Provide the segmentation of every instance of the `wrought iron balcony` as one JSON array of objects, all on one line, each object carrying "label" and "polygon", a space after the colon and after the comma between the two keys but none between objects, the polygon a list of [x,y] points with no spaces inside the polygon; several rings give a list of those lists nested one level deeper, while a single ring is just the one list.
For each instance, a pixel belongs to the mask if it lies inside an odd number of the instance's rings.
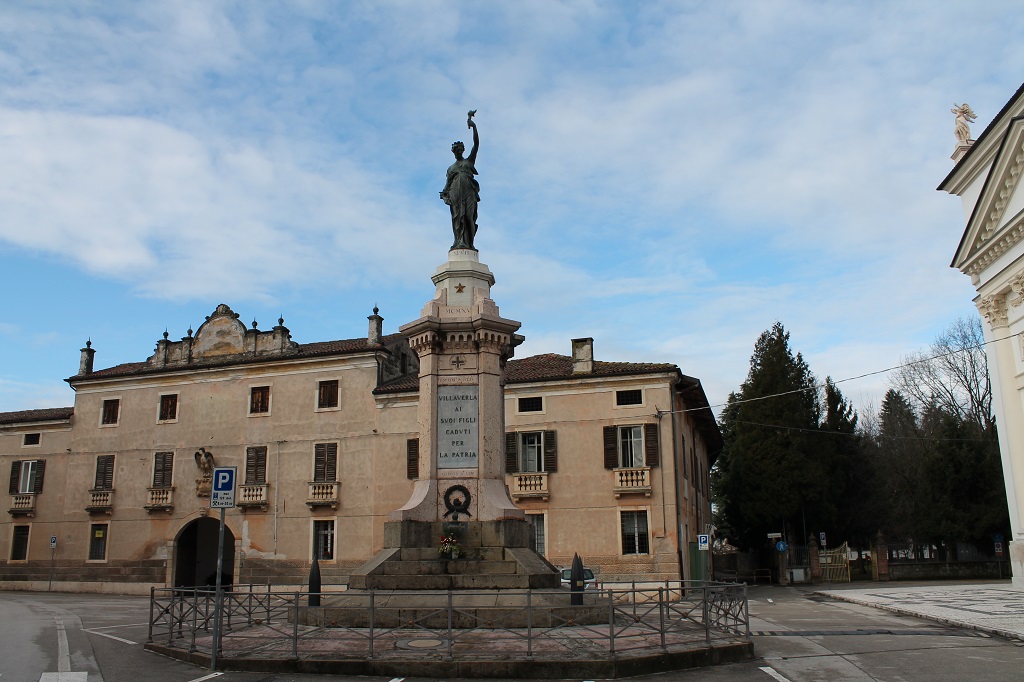
[{"label": "wrought iron balcony", "polygon": [[539,498],[545,500],[549,498],[548,479],[548,472],[523,472],[513,474],[510,489],[513,500],[528,498]]},{"label": "wrought iron balcony", "polygon": [[24,516],[33,517],[35,512],[35,494],[30,493],[28,494],[17,494],[12,496],[11,506],[8,513],[14,516]]},{"label": "wrought iron balcony", "polygon": [[650,497],[652,492],[650,471],[650,467],[634,467],[630,468],[619,468],[613,469],[614,481],[614,486],[613,491],[617,499],[623,494],[630,494],[635,493],[644,495]]},{"label": "wrought iron balcony", "polygon": [[159,511],[164,511],[169,512],[173,511],[173,499],[174,487],[169,487],[165,488],[147,488],[148,495],[147,504],[143,506],[148,512]]},{"label": "wrought iron balcony", "polygon": [[237,495],[236,504],[243,512],[254,509],[267,510],[269,506],[269,500],[268,496],[269,484],[265,483],[258,484],[247,484],[239,486]]},{"label": "wrought iron balcony", "polygon": [[85,510],[90,514],[112,514],[115,490],[111,489],[93,489],[89,491],[89,502]]},{"label": "wrought iron balcony", "polygon": [[309,489],[306,504],[311,508],[322,506],[329,506],[333,509],[337,509],[339,498],[340,483],[333,481],[317,481],[308,483]]}]

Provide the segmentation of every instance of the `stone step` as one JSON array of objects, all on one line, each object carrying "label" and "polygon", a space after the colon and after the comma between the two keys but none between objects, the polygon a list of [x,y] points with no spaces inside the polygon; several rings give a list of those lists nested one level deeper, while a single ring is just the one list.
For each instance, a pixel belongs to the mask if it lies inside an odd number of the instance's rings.
[{"label": "stone step", "polygon": [[406,575],[410,576],[427,575],[467,574],[472,575],[492,575],[513,574],[517,573],[518,566],[516,562],[510,561],[441,560],[436,559],[428,561],[387,561],[382,565],[384,575]]},{"label": "stone step", "polygon": [[[466,557],[470,557],[475,560],[492,561],[503,561],[508,558],[503,548],[497,547],[476,547],[466,549]],[[436,548],[432,547],[419,548],[413,547],[411,548],[402,548],[400,551],[400,556],[403,561],[423,561],[438,560],[441,558]]]}]

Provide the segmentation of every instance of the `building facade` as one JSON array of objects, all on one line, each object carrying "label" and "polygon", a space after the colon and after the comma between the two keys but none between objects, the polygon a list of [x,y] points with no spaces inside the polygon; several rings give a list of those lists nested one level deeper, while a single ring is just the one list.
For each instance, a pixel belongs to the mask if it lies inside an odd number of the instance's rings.
[{"label": "building facade", "polygon": [[[148,360],[96,370],[91,343],[82,349],[79,373],[67,380],[75,391],[74,407],[0,413],[0,466],[10,466],[9,506],[0,535],[0,582],[6,589],[141,592],[155,586],[212,584],[215,580],[218,522],[209,510],[212,466],[234,466],[238,472],[237,507],[226,512],[224,580],[236,584],[304,585],[313,558],[319,560],[325,588],[345,583],[350,572],[382,549],[384,521],[408,499],[418,473],[418,359],[403,336],[382,334],[382,318],[374,310],[366,338],[298,344],[282,320],[270,330],[247,328],[227,305],[220,305],[195,332],[172,342],[165,333]],[[672,365],[594,361],[593,340],[577,339],[571,356],[545,355],[509,360],[505,371],[506,481],[512,497],[533,524],[538,550],[556,565],[567,565],[577,551],[603,580],[697,578],[704,576],[707,553],[696,550],[697,533],[705,533],[710,522],[708,474],[722,440],[700,383]]]},{"label": "building facade", "polygon": [[1024,588],[1024,191],[1019,182],[1024,169],[1024,89],[1022,85],[976,140],[963,139],[953,155],[956,165],[938,188],[961,198],[965,225],[964,233],[951,265],[970,277],[977,292],[975,302],[984,320],[986,350],[993,391],[993,399],[1012,535],[1003,550],[1009,554],[1014,586]]}]

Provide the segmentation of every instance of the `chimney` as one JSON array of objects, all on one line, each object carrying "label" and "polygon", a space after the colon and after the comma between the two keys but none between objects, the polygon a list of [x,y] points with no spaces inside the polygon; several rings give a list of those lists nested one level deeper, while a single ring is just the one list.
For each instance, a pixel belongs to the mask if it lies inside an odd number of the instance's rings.
[{"label": "chimney", "polygon": [[372,316],[368,316],[369,324],[368,335],[367,340],[369,345],[376,345],[381,343],[382,335],[382,326],[383,318],[378,314],[379,310],[375,305]]},{"label": "chimney", "polygon": [[93,371],[95,350],[91,348],[91,339],[87,340],[86,347],[81,349],[80,366],[78,374],[81,375],[91,374]]},{"label": "chimney", "polygon": [[593,372],[593,338],[587,337],[587,338],[572,339],[572,370],[573,374],[588,374]]}]

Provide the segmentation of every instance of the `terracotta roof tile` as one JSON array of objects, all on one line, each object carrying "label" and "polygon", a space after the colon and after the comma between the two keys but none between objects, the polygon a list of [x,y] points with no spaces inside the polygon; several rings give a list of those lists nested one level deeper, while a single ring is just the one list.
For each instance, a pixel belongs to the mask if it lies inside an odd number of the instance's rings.
[{"label": "terracotta roof tile", "polygon": [[58,408],[47,408],[17,411],[11,412],[0,412],[0,424],[30,423],[48,421],[70,419],[73,414],[73,407],[60,407]]},{"label": "terracotta roof tile", "polygon": [[571,357],[557,354],[543,354],[524,358],[511,360],[507,363],[506,372],[507,383],[524,383],[528,382],[572,378],[651,374],[669,372],[678,372],[678,368],[672,363],[640,363],[593,361],[593,372],[585,374],[572,374],[573,361]]}]

